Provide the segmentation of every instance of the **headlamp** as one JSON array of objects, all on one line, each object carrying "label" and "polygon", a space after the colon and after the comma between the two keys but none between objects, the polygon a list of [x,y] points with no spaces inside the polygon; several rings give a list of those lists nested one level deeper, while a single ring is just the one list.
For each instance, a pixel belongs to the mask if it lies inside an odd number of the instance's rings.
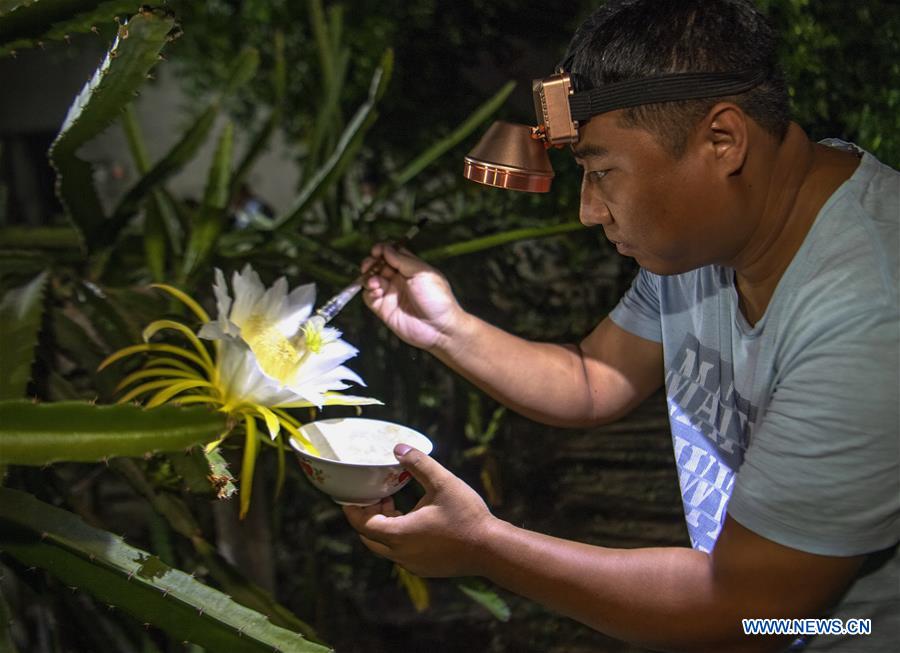
[{"label": "headlamp", "polygon": [[535,127],[498,121],[494,123],[464,160],[464,175],[467,179],[491,186],[531,192],[548,192],[554,175],[546,149],[579,142],[579,128],[593,116],[619,109],[654,103],[734,95],[748,91],[761,83],[766,78],[763,70],[715,73],[674,73],[617,82],[586,90],[576,90],[571,74],[561,70],[554,75],[533,81],[532,88],[537,123]]}]

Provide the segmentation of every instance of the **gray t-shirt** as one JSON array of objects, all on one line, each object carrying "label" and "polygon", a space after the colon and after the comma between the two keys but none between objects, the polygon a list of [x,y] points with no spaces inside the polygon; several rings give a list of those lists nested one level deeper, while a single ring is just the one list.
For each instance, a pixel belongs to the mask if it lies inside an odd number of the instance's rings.
[{"label": "gray t-shirt", "polygon": [[[900,264],[900,174],[864,152],[856,172],[826,201],[799,250],[782,277],[761,320],[751,327],[739,310],[733,269],[709,266],[678,275],[660,276],[642,270],[610,317],[626,331],[663,344],[668,408],[686,521],[694,549],[711,552],[727,514],[755,533],[786,546],[816,554],[842,556],[875,553],[829,617],[873,619],[871,636],[812,638],[805,650],[896,651],[900,641],[900,449],[900,307],[898,283]],[[828,146],[854,147],[836,140]]]}]

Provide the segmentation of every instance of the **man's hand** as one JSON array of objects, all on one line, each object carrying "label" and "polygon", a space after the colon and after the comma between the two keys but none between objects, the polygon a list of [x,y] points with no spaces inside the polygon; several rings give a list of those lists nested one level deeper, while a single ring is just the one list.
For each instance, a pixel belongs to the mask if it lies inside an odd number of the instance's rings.
[{"label": "man's hand", "polygon": [[463,320],[465,313],[457,302],[445,277],[438,271],[406,251],[398,251],[389,246],[378,244],[372,250],[372,257],[363,260],[361,270],[367,270],[379,257],[384,256],[386,264],[379,274],[372,277],[367,281],[364,291],[364,300],[377,316],[385,322],[389,328],[408,344],[427,350],[437,346],[452,333],[457,325]]},{"label": "man's hand", "polygon": [[401,444],[395,447],[394,452],[400,462],[425,489],[425,495],[407,515],[397,511],[391,498],[384,499],[381,503],[364,508],[345,506],[344,511],[350,523],[359,533],[364,544],[375,553],[398,563],[416,575],[430,577],[479,575],[476,552],[495,518],[490,513],[485,503],[474,490],[430,457],[420,451]]}]

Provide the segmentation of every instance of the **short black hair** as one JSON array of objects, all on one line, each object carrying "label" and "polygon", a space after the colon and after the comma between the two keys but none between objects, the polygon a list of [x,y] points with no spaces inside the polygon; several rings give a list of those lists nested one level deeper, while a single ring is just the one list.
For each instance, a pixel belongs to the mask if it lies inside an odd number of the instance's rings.
[{"label": "short black hair", "polygon": [[785,137],[790,119],[787,90],[783,73],[777,59],[775,31],[750,0],[610,0],[590,16],[575,33],[566,56],[570,73],[596,87],[616,82],[678,72],[734,72],[752,69],[765,70],[765,81],[749,91],[733,96],[650,104],[624,109],[622,119],[624,126],[646,128],[674,156],[681,157],[695,124],[718,102],[730,100],[780,142]]}]

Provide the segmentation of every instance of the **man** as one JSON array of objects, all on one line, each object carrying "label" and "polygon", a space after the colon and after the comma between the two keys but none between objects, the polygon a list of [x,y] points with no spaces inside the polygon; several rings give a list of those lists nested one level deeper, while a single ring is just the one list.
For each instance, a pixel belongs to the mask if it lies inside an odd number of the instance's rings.
[{"label": "man", "polygon": [[[740,95],[628,107],[596,115],[582,125],[573,152],[583,171],[580,219],[586,225],[600,225],[621,254],[635,258],[643,269],[616,309],[577,346],[525,342],[462,311],[443,276],[407,252],[376,245],[389,265],[366,288],[366,303],[401,339],[428,351],[512,409],[548,424],[577,426],[607,423],[624,415],[664,384],[691,548],[610,549],[567,541],[517,528],[492,516],[478,494],[431,458],[400,444],[394,453],[427,491],[415,509],[402,516],[389,499],[370,508],[346,508],[347,517],[370,549],[423,576],[478,575],[615,637],[652,649],[688,651],[777,651],[792,646],[806,650],[893,651],[900,638],[900,437],[898,433],[898,224],[900,213],[900,175],[856,147],[841,143],[815,144],[788,118],[786,89],[775,62],[773,33],[748,0],[640,0],[609,3],[575,33],[564,68],[592,87],[677,72],[765,71],[760,84]],[[869,636],[766,637],[743,634],[743,617],[799,618],[824,617],[872,619]]]}]

